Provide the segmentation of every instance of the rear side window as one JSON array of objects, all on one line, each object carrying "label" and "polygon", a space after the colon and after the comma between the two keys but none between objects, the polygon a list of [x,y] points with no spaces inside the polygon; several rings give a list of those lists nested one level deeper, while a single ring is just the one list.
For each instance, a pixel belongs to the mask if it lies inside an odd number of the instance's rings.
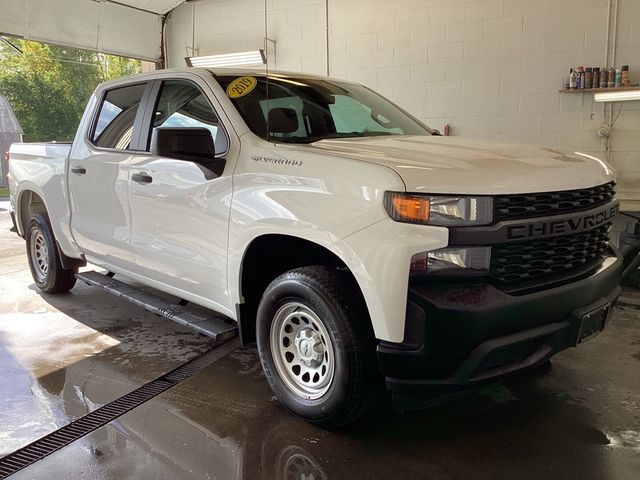
[{"label": "rear side window", "polygon": [[147,84],[137,84],[109,90],[103,98],[91,140],[98,147],[126,150],[130,148],[136,115]]}]

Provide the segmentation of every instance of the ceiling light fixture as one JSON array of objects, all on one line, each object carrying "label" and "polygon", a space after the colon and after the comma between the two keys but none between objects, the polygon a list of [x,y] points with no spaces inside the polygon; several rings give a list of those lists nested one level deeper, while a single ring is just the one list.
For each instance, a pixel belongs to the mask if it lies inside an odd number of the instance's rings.
[{"label": "ceiling light fixture", "polygon": [[266,64],[266,57],[265,52],[262,48],[258,50],[245,52],[200,56],[185,57],[186,64],[191,67],[208,68],[236,66],[241,65]]}]

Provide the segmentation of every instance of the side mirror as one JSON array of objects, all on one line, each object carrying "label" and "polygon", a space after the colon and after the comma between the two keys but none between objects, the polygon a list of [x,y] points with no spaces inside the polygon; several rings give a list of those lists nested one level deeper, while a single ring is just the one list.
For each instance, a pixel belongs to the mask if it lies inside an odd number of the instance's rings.
[{"label": "side mirror", "polygon": [[204,128],[158,128],[153,130],[151,141],[150,152],[154,155],[170,158],[196,162],[213,161],[215,154],[214,140],[210,131]]}]

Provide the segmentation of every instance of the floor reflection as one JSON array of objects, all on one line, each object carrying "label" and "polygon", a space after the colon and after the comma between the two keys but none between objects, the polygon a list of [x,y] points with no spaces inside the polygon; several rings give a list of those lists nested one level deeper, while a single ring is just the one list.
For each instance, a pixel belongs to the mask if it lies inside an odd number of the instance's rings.
[{"label": "floor reflection", "polygon": [[[348,428],[334,432],[320,430],[290,415],[274,400],[258,369],[250,367],[258,362],[254,349],[242,348],[199,374],[81,440],[84,453],[78,461],[82,468],[96,468],[108,478],[154,478],[293,479],[308,480],[358,478],[451,478],[450,472],[476,472],[480,478],[499,471],[515,478],[536,478],[536,468],[552,465],[559,478],[570,478],[581,472],[583,478],[606,478],[609,461],[603,448],[608,438],[597,428],[598,416],[575,399],[551,390],[553,372],[539,372],[503,386],[490,386],[451,404],[402,416],[383,404],[375,414]],[[55,466],[71,476],[75,471],[72,465],[54,460]],[[571,376],[572,372],[562,371],[559,376]]]}]

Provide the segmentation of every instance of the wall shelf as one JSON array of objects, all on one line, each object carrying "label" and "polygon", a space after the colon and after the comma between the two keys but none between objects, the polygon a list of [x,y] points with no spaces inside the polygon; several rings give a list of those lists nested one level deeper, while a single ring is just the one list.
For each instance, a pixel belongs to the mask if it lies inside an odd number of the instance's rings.
[{"label": "wall shelf", "polygon": [[640,91],[640,86],[630,86],[628,87],[616,87],[608,88],[574,89],[563,89],[559,90],[559,93],[573,93],[571,94],[580,93],[604,93],[609,92],[632,91]]}]

